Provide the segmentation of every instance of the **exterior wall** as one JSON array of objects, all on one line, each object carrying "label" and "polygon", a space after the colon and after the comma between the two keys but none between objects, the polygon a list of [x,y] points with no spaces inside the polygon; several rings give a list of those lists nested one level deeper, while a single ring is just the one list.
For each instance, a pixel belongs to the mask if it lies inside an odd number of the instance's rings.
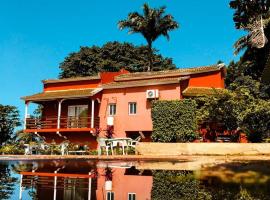
[{"label": "exterior wall", "polygon": [[[108,89],[103,91],[99,114],[100,118],[100,126],[102,130],[106,130],[107,126],[108,108],[109,103],[116,103],[116,114],[114,117],[114,130],[115,134],[114,137],[125,137],[126,135],[125,131],[152,131],[151,106],[151,101],[146,99],[146,90],[153,89],[159,89],[159,100],[173,100],[180,99],[180,84],[171,84],[169,85],[161,85],[142,87],[133,88],[113,89]],[[129,115],[128,110],[128,102],[137,102],[137,115]]]},{"label": "exterior wall", "polygon": [[63,90],[74,89],[78,89],[85,88],[83,89],[90,88],[97,88],[101,83],[103,84],[107,83],[112,82],[114,81],[114,77],[119,75],[129,73],[129,72],[123,69],[118,72],[104,72],[100,73],[100,79],[92,80],[84,80],[78,81],[64,82],[48,83],[44,84],[44,91],[52,91]]},{"label": "exterior wall", "polygon": [[50,83],[44,84],[44,91],[54,91],[61,90],[76,89],[80,89],[85,88],[83,89],[92,88],[97,88],[100,83],[100,80],[96,79],[98,80],[88,80],[78,81],[68,82]]},{"label": "exterior wall", "polygon": [[127,71],[128,70],[122,69],[118,72],[104,72],[100,73],[101,79],[101,83],[104,84],[109,83],[114,81],[114,77],[119,75],[122,74],[130,73]]},{"label": "exterior wall", "polygon": [[188,86],[191,87],[210,87],[219,88],[223,88],[225,87],[224,80],[224,73],[221,71],[218,71],[214,72],[210,72],[201,74],[197,74],[191,75]]}]

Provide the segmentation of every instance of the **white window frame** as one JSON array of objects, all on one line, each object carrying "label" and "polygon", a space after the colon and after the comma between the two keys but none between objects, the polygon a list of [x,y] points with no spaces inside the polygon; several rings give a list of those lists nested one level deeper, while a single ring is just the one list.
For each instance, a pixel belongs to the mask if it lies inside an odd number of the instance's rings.
[{"label": "white window frame", "polygon": [[[136,193],[128,193],[128,200],[136,200]],[[133,196],[135,197],[131,196],[131,197],[130,199],[130,195],[135,195]]]},{"label": "white window frame", "polygon": [[[137,113],[137,102],[129,102],[128,105],[128,111],[129,115],[136,115]],[[135,105],[135,110],[134,107],[134,106],[131,105]],[[134,110],[136,111],[135,113]],[[133,108],[133,111],[132,110]]]},{"label": "white window frame", "polygon": [[[106,200],[114,200],[115,198],[114,199],[115,196],[113,191],[107,191],[106,194]],[[108,194],[110,194],[110,197],[108,199]],[[113,197],[112,199],[112,195],[113,193]]]},{"label": "white window frame", "polygon": [[[108,115],[111,116],[115,116],[117,111],[117,108],[116,103],[110,103],[108,106]],[[113,111],[111,114],[111,110],[112,112],[111,107],[113,109],[114,106],[114,113]]]}]

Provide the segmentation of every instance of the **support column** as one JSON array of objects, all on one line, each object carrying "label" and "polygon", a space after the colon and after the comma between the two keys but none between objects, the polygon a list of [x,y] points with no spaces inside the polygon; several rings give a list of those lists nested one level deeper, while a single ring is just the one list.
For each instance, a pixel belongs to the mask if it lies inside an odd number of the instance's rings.
[{"label": "support column", "polygon": [[[91,200],[91,191],[92,179],[93,178],[89,177],[89,181],[88,190],[88,200]],[[89,172],[89,176],[91,176],[91,172]]]},{"label": "support column", "polygon": [[64,99],[58,101],[58,110],[57,123],[57,129],[60,129],[60,125],[61,115],[61,105],[63,101],[63,100]]},{"label": "support column", "polygon": [[96,101],[92,99],[91,108],[91,128],[94,128],[94,101]]},{"label": "support column", "polygon": [[28,111],[28,106],[30,102],[30,101],[26,102],[25,103],[25,110],[24,123],[24,131],[26,128],[27,123]]},{"label": "support column", "polygon": [[[56,199],[57,187],[56,189],[57,185],[57,176],[54,176],[54,198],[52,199],[56,200]],[[53,172],[56,174],[57,174],[57,171]]]}]

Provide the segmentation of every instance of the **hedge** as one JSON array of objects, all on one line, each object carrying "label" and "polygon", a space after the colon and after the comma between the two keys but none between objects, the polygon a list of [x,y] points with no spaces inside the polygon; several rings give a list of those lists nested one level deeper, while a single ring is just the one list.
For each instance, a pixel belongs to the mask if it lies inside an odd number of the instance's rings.
[{"label": "hedge", "polygon": [[189,171],[153,171],[153,184],[151,194],[151,199],[154,200],[163,200],[167,199],[174,200],[208,200],[212,199],[211,194],[204,189],[205,188],[200,185],[200,181],[196,179],[193,172]]},{"label": "hedge", "polygon": [[193,141],[197,138],[197,134],[196,129],[197,131],[196,108],[196,101],[189,99],[183,99],[185,100],[161,101],[157,101],[153,102],[152,107],[152,117],[153,125],[152,142],[189,142]]}]

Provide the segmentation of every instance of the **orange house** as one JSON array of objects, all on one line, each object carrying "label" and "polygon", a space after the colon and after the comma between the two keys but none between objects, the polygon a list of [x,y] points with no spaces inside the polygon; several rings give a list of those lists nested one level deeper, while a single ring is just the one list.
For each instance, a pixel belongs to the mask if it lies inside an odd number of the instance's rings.
[{"label": "orange house", "polygon": [[[105,135],[108,125],[113,126],[114,133],[113,137],[134,137],[141,135],[146,141],[150,140],[152,130],[151,109],[151,104],[152,100],[179,100],[183,98],[213,93],[213,88],[220,89],[224,88],[225,67],[223,63],[218,65],[154,72],[146,72],[130,73],[124,69],[119,72],[102,72],[96,76],[49,80],[43,80],[44,88],[43,92],[22,98],[25,102],[25,116],[24,131],[36,133],[46,138],[49,143],[53,138],[57,143],[67,139],[73,142],[84,144],[90,144],[94,149],[96,146],[96,138],[93,136],[98,127],[101,135]],[[28,116],[28,104],[32,102],[43,106],[42,115],[38,120]]]}]

